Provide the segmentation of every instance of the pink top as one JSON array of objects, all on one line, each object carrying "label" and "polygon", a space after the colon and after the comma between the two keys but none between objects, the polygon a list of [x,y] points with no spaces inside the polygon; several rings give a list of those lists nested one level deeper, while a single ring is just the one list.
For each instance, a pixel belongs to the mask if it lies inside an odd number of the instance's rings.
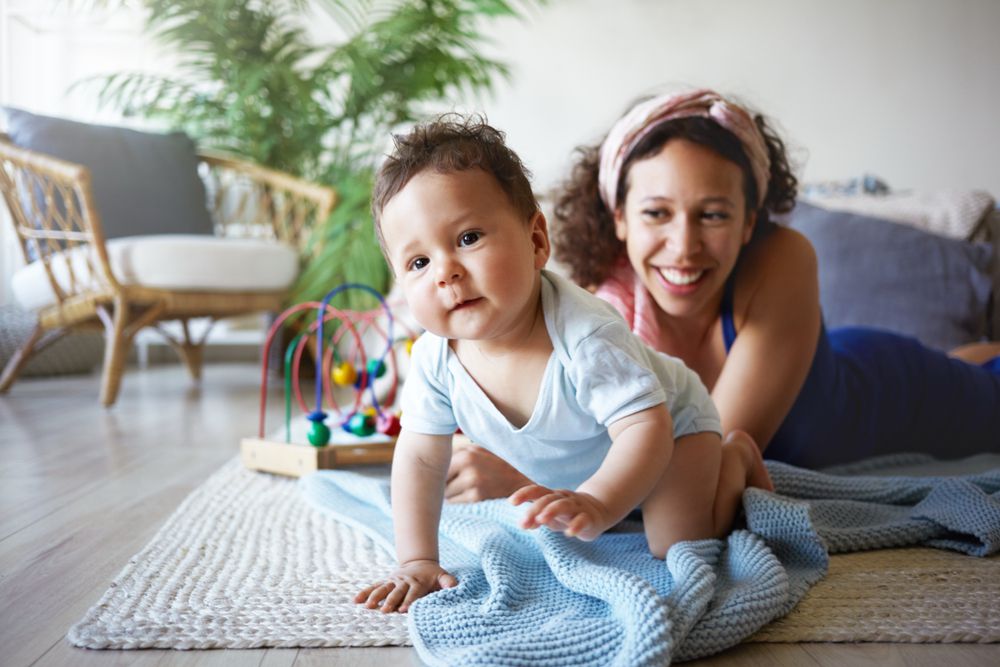
[{"label": "pink top", "polygon": [[655,349],[659,348],[660,330],[656,315],[657,306],[626,257],[620,257],[612,272],[596,290],[594,294],[613,306],[624,318],[629,326],[646,344]]}]

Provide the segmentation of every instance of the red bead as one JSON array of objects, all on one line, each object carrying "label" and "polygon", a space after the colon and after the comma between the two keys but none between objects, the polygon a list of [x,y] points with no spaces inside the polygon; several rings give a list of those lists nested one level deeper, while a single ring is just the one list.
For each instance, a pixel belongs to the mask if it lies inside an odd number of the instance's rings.
[{"label": "red bead", "polygon": [[399,416],[395,415],[388,415],[379,421],[379,431],[384,434],[390,436],[395,436],[399,434],[401,428]]}]

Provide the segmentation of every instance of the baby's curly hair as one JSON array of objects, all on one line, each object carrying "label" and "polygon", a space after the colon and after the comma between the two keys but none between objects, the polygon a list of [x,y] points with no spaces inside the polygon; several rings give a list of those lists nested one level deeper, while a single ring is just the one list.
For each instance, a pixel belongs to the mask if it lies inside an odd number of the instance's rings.
[{"label": "baby's curly hair", "polygon": [[454,112],[439,116],[430,122],[416,125],[409,133],[393,137],[394,149],[377,172],[373,192],[371,208],[378,240],[384,254],[385,244],[381,224],[383,210],[390,200],[400,192],[413,177],[424,170],[431,169],[439,173],[450,173],[479,168],[493,175],[509,198],[515,209],[527,223],[539,209],[537,201],[530,184],[530,173],[515,152],[506,145],[504,133],[489,125],[485,117],[477,114],[466,116]]},{"label": "baby's curly hair", "polygon": [[[625,250],[625,244],[616,237],[613,214],[600,197],[598,181],[600,158],[600,145],[577,148],[578,157],[569,177],[556,191],[554,215],[557,222],[552,231],[554,257],[567,267],[574,281],[586,287],[597,286],[606,279]],[[738,165],[743,173],[746,210],[753,210],[758,199],[757,188],[749,160],[739,138],[711,119],[693,116],[675,119],[662,124],[641,140],[623,164],[621,181],[617,184],[617,202],[624,202],[628,187],[628,173],[633,163],[656,154],[672,139],[684,139],[706,147]],[[757,212],[757,230],[763,230],[770,222],[769,213],[786,213],[794,207],[797,190],[797,180],[790,167],[784,143],[770,127],[764,117],[758,114],[753,118],[765,140],[771,164],[768,188],[762,205]]]}]

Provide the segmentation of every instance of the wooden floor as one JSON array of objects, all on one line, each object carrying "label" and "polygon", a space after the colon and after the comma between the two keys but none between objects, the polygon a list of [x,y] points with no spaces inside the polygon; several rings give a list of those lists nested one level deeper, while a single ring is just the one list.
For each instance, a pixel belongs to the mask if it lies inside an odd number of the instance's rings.
[{"label": "wooden floor", "polygon": [[[235,650],[228,651],[88,651],[71,647],[64,638],[66,632],[102,594],[113,577],[150,538],[183,498],[237,451],[239,438],[256,430],[258,368],[251,364],[207,365],[200,388],[193,386],[179,366],[167,365],[127,372],[119,402],[108,411],[98,404],[99,378],[26,379],[0,398],[0,665],[258,665],[265,667],[323,665],[420,665],[412,648]],[[1000,645],[928,645],[748,644],[692,665],[880,665],[1000,665]],[[273,398],[274,424],[281,408]]]}]

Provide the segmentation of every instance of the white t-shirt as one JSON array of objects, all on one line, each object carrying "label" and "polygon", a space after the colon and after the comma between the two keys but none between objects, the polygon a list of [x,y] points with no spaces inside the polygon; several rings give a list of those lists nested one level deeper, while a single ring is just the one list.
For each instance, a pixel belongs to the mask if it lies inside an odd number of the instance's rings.
[{"label": "white t-shirt", "polygon": [[523,427],[515,428],[493,404],[463,366],[444,338],[425,332],[413,346],[410,367],[400,398],[402,428],[419,434],[453,434],[459,428],[476,443],[503,458],[535,482],[551,488],[575,489],[595,472],[603,461],[611,444],[608,427],[621,418],[665,402],[673,420],[674,438],[705,431],[722,433],[719,414],[699,377],[679,360],[651,349],[630,331],[624,320],[611,306],[557,274],[542,271],[541,295],[544,321],[553,346],[531,417]]}]

